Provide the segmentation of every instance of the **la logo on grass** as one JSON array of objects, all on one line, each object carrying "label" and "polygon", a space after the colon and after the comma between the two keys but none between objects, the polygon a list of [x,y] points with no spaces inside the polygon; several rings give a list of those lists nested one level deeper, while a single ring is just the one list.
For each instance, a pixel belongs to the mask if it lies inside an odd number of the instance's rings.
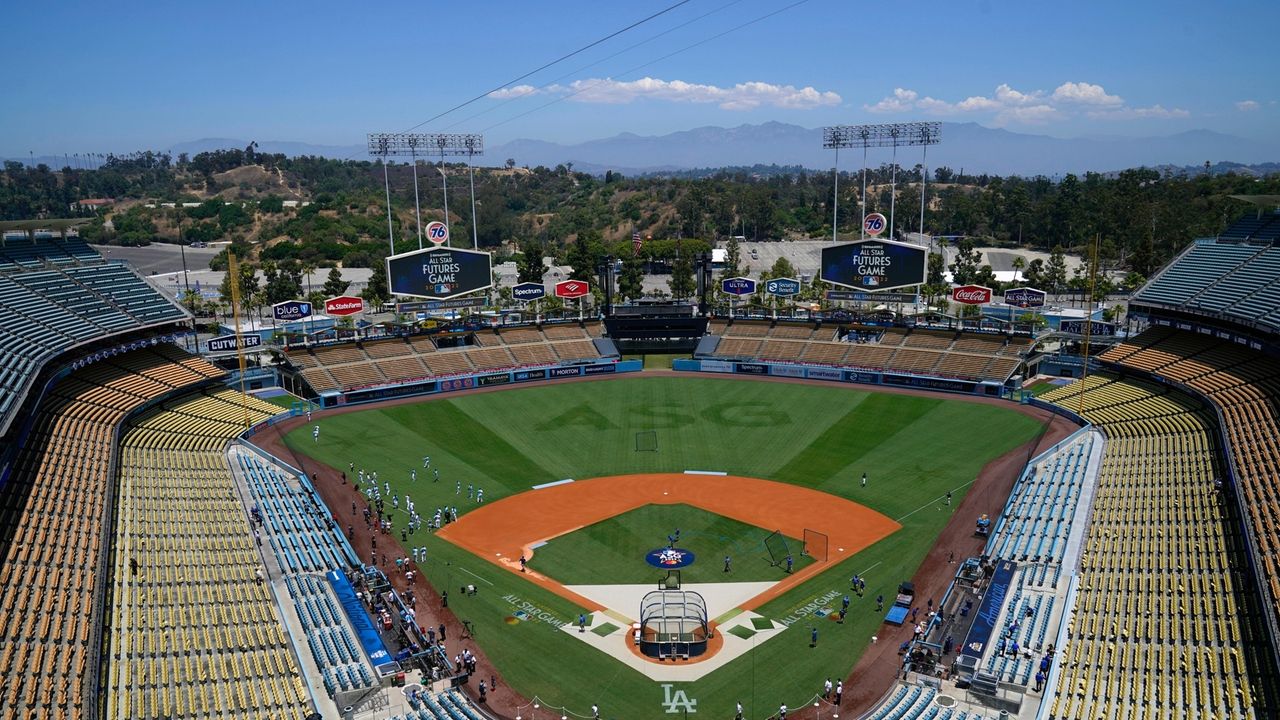
[{"label": "la logo on grass", "polygon": [[667,714],[678,714],[682,712],[691,713],[696,713],[697,700],[690,699],[684,690],[679,690],[672,692],[673,684],[663,684],[664,696],[663,705]]}]

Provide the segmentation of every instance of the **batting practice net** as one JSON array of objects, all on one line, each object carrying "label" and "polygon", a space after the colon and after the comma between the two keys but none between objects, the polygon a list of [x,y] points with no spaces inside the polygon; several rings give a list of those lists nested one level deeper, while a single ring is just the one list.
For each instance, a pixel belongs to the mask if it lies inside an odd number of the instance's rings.
[{"label": "batting practice net", "polygon": [[704,653],[710,636],[705,599],[697,592],[681,590],[656,590],[646,594],[641,602],[639,640],[641,651],[648,656],[660,658],[673,657],[693,657]]},{"label": "batting practice net", "polygon": [[783,564],[790,553],[790,549],[786,537],[781,534],[779,530],[775,530],[762,541],[769,555],[769,559],[772,566],[779,566]]},{"label": "batting practice net", "polygon": [[654,452],[658,451],[658,441],[656,431],[642,431],[635,433],[635,446],[636,452]]},{"label": "batting practice net", "polygon": [[816,561],[822,562],[828,560],[828,543],[829,539],[826,534],[806,528],[803,534],[803,547],[802,554],[806,555],[812,558]]}]

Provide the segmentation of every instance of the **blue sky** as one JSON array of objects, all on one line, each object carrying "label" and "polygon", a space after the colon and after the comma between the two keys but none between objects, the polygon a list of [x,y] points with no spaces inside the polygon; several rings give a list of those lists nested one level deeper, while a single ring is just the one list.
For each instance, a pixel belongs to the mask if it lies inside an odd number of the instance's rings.
[{"label": "blue sky", "polygon": [[[490,145],[521,137],[572,143],[627,131],[648,136],[705,125],[733,126],[774,120],[814,127],[828,124],[940,119],[1053,135],[1165,135],[1199,127],[1268,141],[1280,136],[1280,89],[1270,28],[1280,25],[1280,4],[1272,0],[1201,2],[1007,2],[1000,0],[900,3],[810,0],[742,29],[731,29],[791,4],[795,0],[694,0],[646,24],[420,129],[426,131],[484,132]],[[344,3],[327,2],[109,3],[71,2],[8,2],[0,12],[6,43],[0,73],[0,157],[158,148],[204,137],[299,141],[335,145],[362,144],[366,132],[407,130],[437,113],[676,2],[672,0],[621,2],[536,0],[488,2]]]}]

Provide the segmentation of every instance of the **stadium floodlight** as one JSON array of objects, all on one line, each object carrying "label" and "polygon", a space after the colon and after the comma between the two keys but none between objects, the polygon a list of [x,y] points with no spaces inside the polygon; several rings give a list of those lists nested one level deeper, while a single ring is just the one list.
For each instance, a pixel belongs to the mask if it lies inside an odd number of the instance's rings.
[{"label": "stadium floodlight", "polygon": [[[892,163],[890,228],[888,237],[893,238],[896,191],[896,151],[898,146],[923,146],[920,231],[923,236],[923,227],[925,200],[925,184],[927,180],[927,146],[940,143],[941,122],[910,122],[900,123],[832,126],[823,128],[823,148],[836,150],[836,175],[838,184],[838,153],[840,148],[859,148],[863,149],[862,184],[862,236],[865,240],[866,198],[866,164],[868,148],[893,147]],[[837,206],[833,201],[833,242],[836,239]]]},{"label": "stadium floodlight", "polygon": [[[483,135],[474,133],[378,133],[369,135],[369,154],[374,155],[410,155],[415,157],[415,203],[417,200],[416,153],[439,154],[441,161],[441,170],[444,200],[445,225],[449,225],[447,175],[443,169],[445,156],[466,156],[470,167],[471,181],[471,203],[473,226],[473,246],[478,247],[478,229],[476,225],[473,158],[484,153]],[[419,244],[421,249],[421,225],[419,212]]]}]

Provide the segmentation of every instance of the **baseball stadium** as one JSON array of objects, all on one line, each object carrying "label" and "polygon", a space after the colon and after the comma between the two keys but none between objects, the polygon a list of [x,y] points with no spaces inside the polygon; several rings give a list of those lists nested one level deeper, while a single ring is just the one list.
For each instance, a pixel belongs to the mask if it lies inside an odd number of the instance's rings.
[{"label": "baseball stadium", "polygon": [[[361,324],[356,332],[289,332],[246,343],[233,326],[222,339],[195,336],[192,315],[148,278],[79,239],[71,221],[8,226],[0,248],[0,676],[0,717],[71,720],[306,719],[435,720],[704,717],[909,720],[1280,717],[1280,212],[1252,212],[1188,246],[1129,297],[1127,326],[1090,316],[1045,327],[985,312],[964,318],[917,312],[859,291],[781,317],[712,298],[711,264],[700,259],[698,303],[613,304],[610,267],[602,268],[603,304],[553,313],[432,315],[426,322]],[[894,261],[921,278],[928,247],[883,242]],[[830,248],[841,258],[867,250],[866,241]]]}]

